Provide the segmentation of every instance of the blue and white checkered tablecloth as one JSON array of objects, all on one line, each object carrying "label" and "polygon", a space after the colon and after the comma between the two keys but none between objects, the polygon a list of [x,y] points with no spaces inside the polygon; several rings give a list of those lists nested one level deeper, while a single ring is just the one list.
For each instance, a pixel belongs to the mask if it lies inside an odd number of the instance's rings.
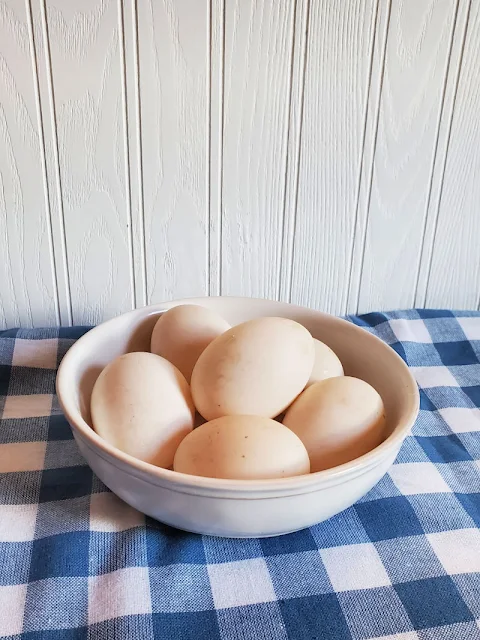
[{"label": "blue and white checkered tablecloth", "polygon": [[55,369],[68,348],[86,329],[13,330],[0,333],[0,637],[35,640],[88,640],[117,638],[181,640],[330,640],[364,639],[403,640],[479,640],[480,632],[480,312],[408,311],[387,314],[375,313],[349,319],[388,342],[411,366],[421,390],[421,414],[390,472],[356,505],[326,522],[298,533],[273,539],[225,540],[179,532],[143,516],[119,500],[95,477],[80,455],[54,396]]}]

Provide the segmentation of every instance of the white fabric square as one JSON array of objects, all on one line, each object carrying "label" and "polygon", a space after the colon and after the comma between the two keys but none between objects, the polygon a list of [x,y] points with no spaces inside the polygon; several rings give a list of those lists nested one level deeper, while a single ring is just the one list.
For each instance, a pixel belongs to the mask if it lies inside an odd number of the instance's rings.
[{"label": "white fabric square", "polygon": [[474,432],[480,431],[480,409],[476,408],[460,407],[447,407],[443,409],[439,409],[439,413],[441,416],[452,430],[457,433]]},{"label": "white fabric square", "polygon": [[473,573],[480,572],[480,530],[471,528],[428,534],[426,535],[437,556],[448,574]]},{"label": "white fabric square", "polygon": [[319,552],[335,592],[362,589],[373,588],[392,585],[379,555],[374,545],[370,543],[364,543],[321,549]]},{"label": "white fabric square", "polygon": [[12,419],[36,417],[50,416],[53,395],[49,394],[36,394],[34,395],[20,395],[16,396],[12,395],[7,396],[5,401],[2,418],[5,419]]},{"label": "white fabric square", "polygon": [[443,386],[458,387],[459,385],[452,373],[447,367],[441,366],[431,366],[427,367],[409,367],[418,384],[424,389],[429,388]]},{"label": "white fabric square", "polygon": [[20,442],[14,443],[0,444],[0,473],[27,471],[35,471],[43,469],[47,442]]},{"label": "white fabric square", "polygon": [[468,340],[480,340],[480,317],[465,317],[463,318],[457,318],[457,320],[460,325]]},{"label": "white fabric square", "polygon": [[38,503],[33,504],[11,505],[0,505],[0,542],[20,542],[33,540],[35,531]]},{"label": "white fabric square", "polygon": [[12,361],[12,365],[16,367],[27,367],[47,369],[55,369],[57,365],[58,339],[28,340],[16,338],[15,343]]},{"label": "white fabric square", "polygon": [[27,584],[20,584],[22,585],[0,586],[0,637],[15,635],[22,633],[23,628],[23,622],[27,588]]},{"label": "white fabric square", "polygon": [[145,516],[121,500],[112,493],[101,492],[91,495],[90,508],[90,530],[102,532],[117,532],[141,526],[145,523]]},{"label": "white fabric square", "polygon": [[276,597],[274,589],[266,563],[263,558],[256,558],[241,561],[208,565],[208,570],[214,603],[216,609],[226,608],[275,601]]},{"label": "white fabric square", "polygon": [[148,567],[131,567],[122,569],[106,574],[89,578],[88,599],[88,620],[89,624],[101,622],[105,620],[124,616],[142,614],[152,614]]},{"label": "white fabric square", "polygon": [[389,474],[397,488],[405,495],[452,492],[451,489],[434,464],[427,462],[420,462],[416,463],[395,464],[389,469]]},{"label": "white fabric square", "polygon": [[432,343],[432,339],[426,326],[422,319],[407,320],[405,319],[393,319],[389,321],[390,326],[395,334],[399,341],[408,341],[422,343]]}]

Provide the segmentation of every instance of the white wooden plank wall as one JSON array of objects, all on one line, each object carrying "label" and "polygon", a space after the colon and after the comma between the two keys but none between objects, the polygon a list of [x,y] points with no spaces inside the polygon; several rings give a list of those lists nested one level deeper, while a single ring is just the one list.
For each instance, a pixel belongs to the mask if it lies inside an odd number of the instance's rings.
[{"label": "white wooden plank wall", "polygon": [[413,306],[479,308],[480,293],[480,0],[283,0],[0,0],[0,327],[95,323],[137,306],[170,298],[212,294],[258,296],[287,300],[340,314]]}]

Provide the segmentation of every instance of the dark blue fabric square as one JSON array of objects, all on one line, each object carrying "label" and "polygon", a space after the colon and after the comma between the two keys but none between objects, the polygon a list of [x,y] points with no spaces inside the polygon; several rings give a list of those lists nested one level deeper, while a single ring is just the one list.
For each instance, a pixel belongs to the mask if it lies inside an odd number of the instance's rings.
[{"label": "dark blue fabric square", "polygon": [[[480,493],[472,493],[468,494],[456,493],[456,497],[462,505],[465,510],[476,524],[476,526],[480,528]],[[480,549],[478,551],[480,554]]]},{"label": "dark blue fabric square", "polygon": [[297,640],[310,640],[314,638],[323,639],[331,638],[337,640],[351,640],[351,635],[338,600],[336,594],[323,594],[279,601],[280,610],[287,632],[288,637]]},{"label": "dark blue fabric square", "polygon": [[423,319],[438,318],[447,318],[454,317],[454,313],[450,310],[424,309],[417,309],[418,316]]},{"label": "dark blue fabric square", "polygon": [[45,578],[62,577],[89,576],[89,539],[90,533],[85,530],[72,533],[60,534],[46,537],[34,541],[32,548],[30,581],[40,580]]},{"label": "dark blue fabric square", "polygon": [[92,487],[92,471],[88,466],[84,465],[45,470],[43,470],[39,502],[54,501],[79,497],[90,494]]},{"label": "dark blue fabric square", "polygon": [[445,463],[472,460],[471,456],[463,445],[459,438],[454,434],[451,435],[426,437],[416,436],[417,440],[431,461],[435,463]]},{"label": "dark blue fabric square", "polygon": [[470,398],[475,405],[476,407],[480,408],[480,385],[476,386],[462,387],[463,392]]},{"label": "dark blue fabric square", "polygon": [[387,317],[383,313],[375,312],[363,314],[360,316],[348,316],[351,321],[359,326],[376,327],[380,324],[387,321]]},{"label": "dark blue fabric square", "polygon": [[419,535],[423,533],[422,527],[412,507],[407,499],[403,496],[384,498],[370,502],[358,503],[354,507],[371,541],[376,541],[405,536]]},{"label": "dark blue fabric square", "polygon": [[67,339],[76,340],[80,338],[92,328],[91,326],[76,326],[72,327],[60,327],[58,330],[58,337],[62,339]]},{"label": "dark blue fabric square", "polygon": [[453,581],[448,575],[435,578],[432,578],[398,584],[394,586],[416,630],[420,629],[469,621],[474,619],[472,614],[467,607]]},{"label": "dark blue fabric square", "polygon": [[[69,629],[47,630],[26,632],[21,635],[22,640],[90,640],[96,636],[89,635],[88,627],[84,626],[84,627]],[[105,636],[106,638],[115,636]]]},{"label": "dark blue fabric square", "polygon": [[52,415],[49,419],[48,441],[68,440],[73,439],[73,434],[71,428],[66,419],[63,415]]},{"label": "dark blue fabric square", "polygon": [[419,389],[420,399],[420,408],[421,410],[432,411],[436,411],[438,408],[430,399],[427,395],[425,391],[423,389]]},{"label": "dark blue fabric square", "polygon": [[260,543],[262,551],[265,556],[272,556],[290,553],[294,553],[315,550],[317,550],[317,546],[309,529],[305,529],[288,535],[260,539]]},{"label": "dark blue fabric square", "polygon": [[209,611],[190,613],[156,613],[152,615],[153,628],[155,640],[220,640],[220,635],[217,620],[216,611]]},{"label": "dark blue fabric square", "polygon": [[7,396],[8,394],[9,385],[12,368],[10,365],[6,365],[0,364],[0,396]]},{"label": "dark blue fabric square", "polygon": [[32,542],[0,542],[0,586],[26,583],[28,579],[30,567],[30,558]]},{"label": "dark blue fabric square", "polygon": [[0,338],[16,338],[18,333],[19,329],[13,328],[15,329],[8,329],[0,331]]},{"label": "dark blue fabric square", "polygon": [[395,342],[390,345],[396,352],[405,362],[409,362],[408,353],[406,349],[405,350],[405,345],[399,342]]},{"label": "dark blue fabric square", "polygon": [[443,364],[447,366],[463,365],[478,364],[478,359],[469,341],[465,340],[466,341],[450,342],[439,342],[434,344],[439,354]]},{"label": "dark blue fabric square", "polygon": [[177,563],[204,564],[206,561],[204,549],[201,536],[194,534],[181,531],[158,522],[150,518],[147,518],[146,539],[148,564],[151,566],[162,566]]}]

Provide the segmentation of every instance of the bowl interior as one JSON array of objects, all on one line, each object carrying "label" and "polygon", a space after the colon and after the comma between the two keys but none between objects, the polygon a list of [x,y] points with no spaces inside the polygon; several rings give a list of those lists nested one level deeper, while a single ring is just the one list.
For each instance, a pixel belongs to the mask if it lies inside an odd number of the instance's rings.
[{"label": "bowl interior", "polygon": [[126,352],[149,350],[150,338],[155,323],[160,313],[177,304],[188,303],[200,304],[215,310],[233,325],[259,316],[279,316],[296,320],[305,326],[314,337],[324,342],[335,351],[342,362],[346,374],[361,378],[371,384],[383,397],[387,418],[387,437],[396,429],[411,425],[416,414],[418,395],[416,385],[407,367],[393,350],[366,331],[346,321],[312,310],[284,303],[255,299],[227,298],[218,297],[184,300],[140,309],[120,316],[97,327],[81,338],[72,348],[67,356],[61,372],[62,381],[58,391],[63,405],[67,407],[77,426],[79,417],[91,426],[90,408],[90,397],[93,386],[101,370],[114,358]]}]

